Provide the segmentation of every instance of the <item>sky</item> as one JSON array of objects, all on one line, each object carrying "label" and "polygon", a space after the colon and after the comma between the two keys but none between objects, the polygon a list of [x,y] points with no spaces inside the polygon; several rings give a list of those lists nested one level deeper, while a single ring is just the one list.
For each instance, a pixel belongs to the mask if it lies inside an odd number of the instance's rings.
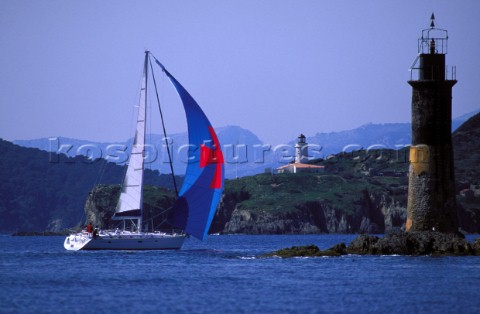
[{"label": "sky", "polygon": [[[266,143],[275,144],[292,141],[300,132],[310,137],[316,133],[352,129],[367,123],[410,122],[411,87],[406,83],[410,78],[409,68],[417,55],[417,41],[423,29],[429,26],[431,12],[435,13],[437,27],[447,29],[449,33],[447,64],[456,66],[458,83],[453,90],[453,117],[480,109],[480,1],[415,0],[393,1],[247,0],[162,1],[94,0],[1,0],[0,8],[0,139],[15,140],[62,136],[101,142],[122,141],[132,136],[132,116],[137,100],[145,49],[150,50],[184,86],[202,107],[214,126],[238,125],[255,133]],[[159,89],[167,92],[163,99],[169,134],[186,131],[183,110],[179,104],[168,105],[171,85],[165,84]]]}]

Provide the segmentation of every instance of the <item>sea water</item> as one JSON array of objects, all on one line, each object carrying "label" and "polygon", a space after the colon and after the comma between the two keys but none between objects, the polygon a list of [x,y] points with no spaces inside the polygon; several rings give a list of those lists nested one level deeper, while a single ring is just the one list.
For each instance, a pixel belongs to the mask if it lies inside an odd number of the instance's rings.
[{"label": "sea water", "polygon": [[349,243],[356,235],[275,235],[253,236],[247,235],[209,236],[205,242],[188,238],[182,249],[177,251],[66,251],[63,247],[64,237],[15,237],[0,234],[0,313],[417,313],[422,312],[453,313],[480,313],[480,257],[460,257],[352,256],[308,258],[259,258],[258,255],[285,247],[313,244],[325,249],[339,242]]}]

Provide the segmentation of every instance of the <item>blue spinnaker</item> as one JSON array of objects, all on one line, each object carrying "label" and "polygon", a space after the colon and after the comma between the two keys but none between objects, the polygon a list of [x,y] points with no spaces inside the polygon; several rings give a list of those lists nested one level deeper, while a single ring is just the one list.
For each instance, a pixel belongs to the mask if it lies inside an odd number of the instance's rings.
[{"label": "blue spinnaker", "polygon": [[174,226],[181,228],[191,235],[202,240],[206,237],[221,197],[224,184],[224,160],[219,141],[216,134],[207,117],[194,99],[185,89],[165,68],[159,61],[155,59],[156,63],[160,66],[173,84],[183,103],[187,119],[189,143],[188,158],[188,164],[183,184],[173,208],[173,222]]}]

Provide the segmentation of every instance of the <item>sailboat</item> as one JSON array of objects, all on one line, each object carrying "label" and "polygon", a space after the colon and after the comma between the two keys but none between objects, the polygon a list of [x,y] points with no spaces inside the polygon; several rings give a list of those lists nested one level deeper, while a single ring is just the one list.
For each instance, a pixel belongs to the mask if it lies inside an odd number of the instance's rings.
[{"label": "sailboat", "polygon": [[[68,235],[64,242],[65,249],[74,251],[81,250],[155,250],[180,249],[186,237],[190,235],[204,241],[206,237],[222,194],[224,183],[224,160],[219,141],[215,132],[207,117],[194,99],[164,66],[150,52],[146,50],[138,109],[135,136],[120,196],[112,219],[116,220],[131,221],[137,230],[102,230],[91,232],[84,231]],[[153,64],[158,65],[171,82],[181,99],[187,118],[189,145],[188,157],[189,161],[182,186],[172,208],[172,225],[181,231],[168,233],[158,231],[142,232],[142,213],[144,165],[147,110],[147,92],[150,68],[156,89],[155,78],[153,71]],[[160,108],[160,114],[163,123],[163,115]]]}]

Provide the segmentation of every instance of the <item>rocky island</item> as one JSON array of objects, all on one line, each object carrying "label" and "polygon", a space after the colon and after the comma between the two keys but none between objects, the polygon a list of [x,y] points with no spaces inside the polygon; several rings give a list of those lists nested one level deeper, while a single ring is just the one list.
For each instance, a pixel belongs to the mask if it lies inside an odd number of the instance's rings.
[{"label": "rocky island", "polygon": [[420,256],[426,255],[437,256],[480,256],[480,239],[476,239],[473,243],[469,243],[462,234],[449,234],[433,231],[425,232],[415,231],[413,232],[393,232],[381,237],[369,235],[361,235],[355,239],[347,246],[343,243],[338,244],[328,249],[322,251],[316,245],[299,246],[283,249],[262,255],[260,257],[271,257],[275,256],[284,258],[295,257],[306,257],[337,256],[353,254],[358,255],[397,255]]}]

